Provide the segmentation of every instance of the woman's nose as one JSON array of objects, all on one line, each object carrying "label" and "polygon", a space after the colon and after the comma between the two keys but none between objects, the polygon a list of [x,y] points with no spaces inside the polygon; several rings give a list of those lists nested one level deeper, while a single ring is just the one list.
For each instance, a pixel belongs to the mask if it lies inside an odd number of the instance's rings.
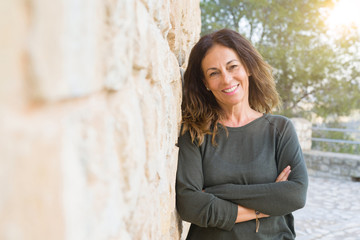
[{"label": "woman's nose", "polygon": [[223,79],[224,83],[230,83],[232,78],[231,74],[226,71],[223,73]]}]

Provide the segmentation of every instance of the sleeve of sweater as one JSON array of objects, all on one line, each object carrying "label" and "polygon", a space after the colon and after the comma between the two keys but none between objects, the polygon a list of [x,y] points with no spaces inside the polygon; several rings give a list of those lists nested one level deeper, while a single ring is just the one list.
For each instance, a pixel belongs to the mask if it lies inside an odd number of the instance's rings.
[{"label": "sleeve of sweater", "polygon": [[263,213],[274,216],[278,216],[287,214],[305,206],[308,183],[308,178],[307,171],[300,145],[294,128],[290,120],[288,120],[281,134],[280,132],[277,145],[276,156],[278,168],[278,175],[287,165],[291,165],[291,172],[289,176],[288,181],[249,185],[227,184],[213,186],[205,189],[206,192],[222,199],[227,200],[245,207],[258,210]]},{"label": "sleeve of sweater", "polygon": [[237,215],[237,205],[231,202],[219,198],[211,194],[203,192],[203,181],[202,160],[199,147],[192,143],[189,134],[187,133],[179,137],[178,146],[179,144],[179,152],[178,165],[176,179],[176,204],[178,212],[182,219],[202,227],[217,227],[217,228],[229,231],[233,228]]}]

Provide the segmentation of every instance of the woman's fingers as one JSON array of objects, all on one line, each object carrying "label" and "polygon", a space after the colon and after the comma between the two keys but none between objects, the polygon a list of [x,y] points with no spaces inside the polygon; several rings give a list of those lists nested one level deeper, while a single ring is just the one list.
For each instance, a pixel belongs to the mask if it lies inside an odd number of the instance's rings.
[{"label": "woman's fingers", "polygon": [[286,167],[280,174],[278,178],[278,180],[279,182],[286,181],[289,176],[290,172],[290,168],[288,167]]},{"label": "woman's fingers", "polygon": [[276,182],[288,181],[287,180],[289,175],[291,171],[291,167],[289,166],[287,166],[279,175],[276,180]]},{"label": "woman's fingers", "polygon": [[290,173],[291,173],[291,170],[289,169],[284,177],[283,177],[282,181],[287,181]]}]

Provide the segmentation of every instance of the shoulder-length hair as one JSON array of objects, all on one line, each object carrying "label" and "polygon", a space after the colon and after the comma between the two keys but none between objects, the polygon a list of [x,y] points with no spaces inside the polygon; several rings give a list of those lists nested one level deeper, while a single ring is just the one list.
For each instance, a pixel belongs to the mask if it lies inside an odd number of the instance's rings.
[{"label": "shoulder-length hair", "polygon": [[199,146],[202,143],[206,134],[212,135],[212,144],[216,146],[215,138],[218,128],[218,124],[223,116],[222,110],[211,91],[207,91],[204,84],[205,78],[202,68],[202,61],[209,49],[218,44],[233,49],[238,55],[243,65],[249,74],[249,104],[251,108],[259,112],[268,113],[279,104],[280,100],[276,89],[271,66],[266,63],[258,52],[248,40],[235,31],[227,29],[223,29],[201,37],[192,49],[189,57],[188,64],[184,77],[182,108],[182,134],[189,130],[192,141],[196,141]]}]

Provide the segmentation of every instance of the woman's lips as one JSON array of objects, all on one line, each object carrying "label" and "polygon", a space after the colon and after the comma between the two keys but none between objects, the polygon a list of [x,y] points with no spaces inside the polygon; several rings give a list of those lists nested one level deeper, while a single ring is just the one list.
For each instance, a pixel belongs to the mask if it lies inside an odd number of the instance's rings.
[{"label": "woman's lips", "polygon": [[240,84],[236,85],[230,88],[222,90],[223,92],[227,94],[231,94],[235,92],[239,85]]}]

